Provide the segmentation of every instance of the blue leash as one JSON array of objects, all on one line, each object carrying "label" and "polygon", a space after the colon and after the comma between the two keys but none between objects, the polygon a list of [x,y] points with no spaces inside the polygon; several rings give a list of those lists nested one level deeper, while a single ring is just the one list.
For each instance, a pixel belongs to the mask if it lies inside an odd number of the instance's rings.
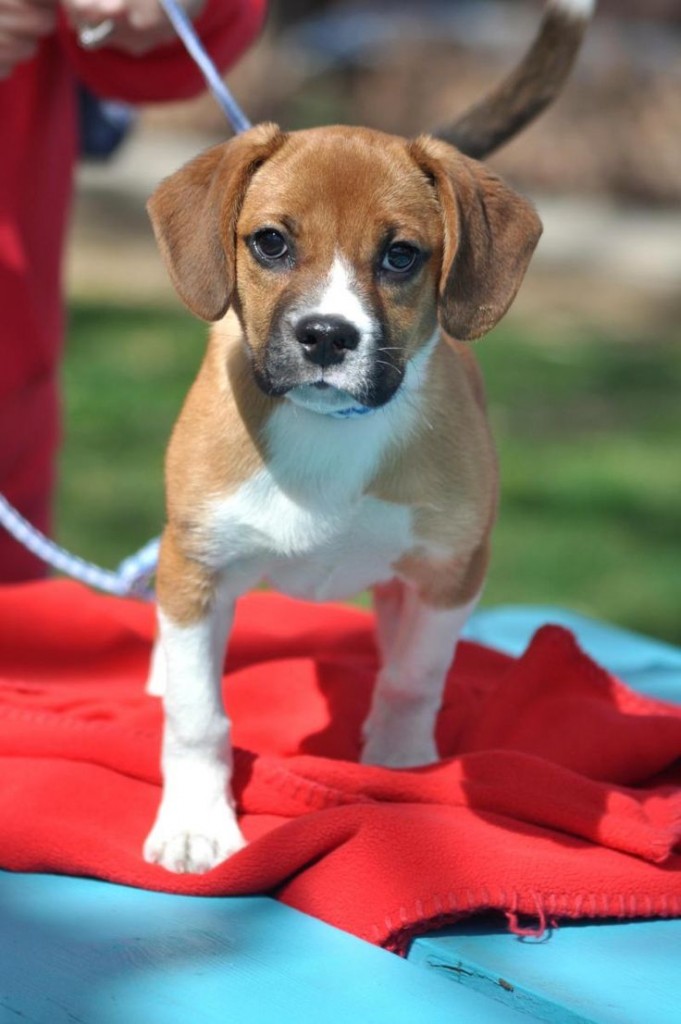
[{"label": "blue leash", "polygon": [[236,134],[246,131],[251,127],[251,123],[245,115],[218,73],[216,68],[200,40],[189,17],[176,0],[158,0],[189,54],[200,70],[208,87]]},{"label": "blue leash", "polygon": [[[30,523],[0,493],[0,524],[19,542],[44,562],[60,572],[101,591],[118,596],[135,596],[150,600],[154,597],[151,581],[157,566],[160,538],[152,539],[138,551],[124,560],[114,571],[104,569],[74,555],[48,538]],[[249,130],[251,124],[220,77],[214,64],[203,46],[188,16],[176,0],[158,0],[188,53],[197,65],[214,97],[236,134]]]},{"label": "blue leash", "polygon": [[0,524],[20,543],[45,563],[62,573],[99,590],[117,596],[127,596],[132,595],[146,599],[153,599],[153,589],[150,582],[157,564],[160,538],[155,538],[138,551],[121,562],[116,570],[106,570],[71,553],[48,538],[30,523],[0,493]]}]

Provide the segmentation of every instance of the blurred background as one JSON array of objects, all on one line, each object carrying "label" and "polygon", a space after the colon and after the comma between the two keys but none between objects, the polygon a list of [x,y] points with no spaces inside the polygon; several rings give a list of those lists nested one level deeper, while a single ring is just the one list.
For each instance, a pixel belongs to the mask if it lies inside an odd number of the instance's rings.
[{"label": "blurred background", "polygon": [[[544,236],[514,307],[499,327],[475,347],[487,380],[491,417],[501,456],[502,496],[492,564],[484,603],[546,603],[561,605],[681,644],[681,7],[676,0],[602,0],[578,65],[558,103],[489,163],[536,202],[545,225]],[[79,554],[111,566],[161,530],[163,519],[162,462],[169,431],[202,356],[207,328],[184,312],[169,285],[144,211],[144,202],[159,179],[228,132],[212,98],[139,111],[135,128],[114,157],[104,163],[81,163],[67,270],[70,316],[64,375],[66,421],[58,512],[58,539]],[[282,0],[274,2],[263,38],[227,79],[252,120],[275,120],[288,130],[324,123],[362,123],[409,136],[446,121],[479,97],[516,63],[538,24],[542,4],[533,0],[374,0]]]}]

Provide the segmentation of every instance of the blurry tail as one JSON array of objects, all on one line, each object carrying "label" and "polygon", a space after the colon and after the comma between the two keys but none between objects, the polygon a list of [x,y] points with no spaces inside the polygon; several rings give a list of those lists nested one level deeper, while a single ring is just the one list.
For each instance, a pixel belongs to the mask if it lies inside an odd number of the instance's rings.
[{"label": "blurry tail", "polygon": [[453,125],[434,130],[432,134],[454,145],[466,155],[479,159],[486,157],[508,141],[539,115],[558,95],[574,63],[597,0],[548,0],[536,38],[519,64],[499,86],[461,116]]}]

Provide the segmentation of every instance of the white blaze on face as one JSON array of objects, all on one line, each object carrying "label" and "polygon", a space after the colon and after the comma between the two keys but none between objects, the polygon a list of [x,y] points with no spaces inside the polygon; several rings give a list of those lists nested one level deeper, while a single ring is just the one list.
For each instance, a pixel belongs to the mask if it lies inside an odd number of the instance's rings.
[{"label": "white blaze on face", "polygon": [[350,353],[351,358],[338,367],[328,366],[324,372],[324,380],[330,386],[328,390],[320,392],[311,385],[304,385],[287,393],[287,398],[296,404],[320,413],[336,413],[358,406],[358,396],[362,393],[371,374],[376,353],[375,346],[380,336],[380,325],[366,307],[358,291],[352,270],[344,259],[337,253],[318,297],[311,305],[296,309],[295,320],[311,317],[339,317],[353,326],[359,333],[359,343],[356,350]]},{"label": "white blaze on face", "polygon": [[336,255],[319,301],[305,315],[338,316],[344,318],[358,330],[360,335],[360,345],[370,340],[375,336],[377,325],[375,319],[367,310],[358,293],[351,269],[341,257]]}]

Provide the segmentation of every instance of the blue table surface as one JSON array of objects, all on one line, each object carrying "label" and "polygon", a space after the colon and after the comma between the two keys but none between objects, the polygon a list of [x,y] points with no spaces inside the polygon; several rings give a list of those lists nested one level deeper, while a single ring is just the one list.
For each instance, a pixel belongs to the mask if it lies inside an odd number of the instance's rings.
[{"label": "blue table surface", "polygon": [[416,1016],[428,1022],[487,1021],[497,1024],[522,1024],[522,1014],[470,989],[452,986],[448,980],[265,897],[218,899],[180,897],[134,890],[91,880],[40,875],[16,875],[0,872],[0,1022],[60,1024],[212,1024],[230,1021],[295,1024],[320,1020],[412,1024]]},{"label": "blue table surface", "polygon": [[[476,919],[415,941],[405,961],[267,898],[201,899],[144,892],[86,879],[0,872],[0,1021],[99,1024],[221,1022],[239,1013],[248,1022],[358,1021],[397,1024],[417,1021],[510,1022],[534,1019],[555,1022],[613,1024],[681,1024],[681,922],[671,920],[564,925],[539,940],[522,940],[508,932],[498,920]],[[639,690],[659,698],[681,701],[681,650],[556,609],[510,608],[481,611],[472,621],[466,635],[515,654],[522,650],[533,631],[547,620],[572,628],[588,652]]]}]

